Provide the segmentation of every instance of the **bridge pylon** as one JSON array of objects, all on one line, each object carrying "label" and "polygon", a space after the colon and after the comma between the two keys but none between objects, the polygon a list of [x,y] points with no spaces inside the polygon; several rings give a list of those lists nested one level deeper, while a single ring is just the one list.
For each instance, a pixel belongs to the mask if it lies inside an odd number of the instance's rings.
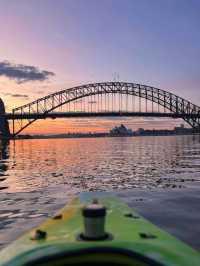
[{"label": "bridge pylon", "polygon": [[0,97],[0,133],[2,138],[5,139],[9,139],[11,136],[10,132],[9,125],[7,118],[3,115],[5,115],[5,106],[3,101]]}]

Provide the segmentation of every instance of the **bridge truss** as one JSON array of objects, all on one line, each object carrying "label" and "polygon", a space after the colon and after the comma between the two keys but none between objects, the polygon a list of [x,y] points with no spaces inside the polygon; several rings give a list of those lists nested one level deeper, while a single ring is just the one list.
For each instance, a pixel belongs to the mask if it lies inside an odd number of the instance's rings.
[{"label": "bridge truss", "polygon": [[181,117],[195,130],[199,132],[200,128],[200,107],[174,94],[161,89],[155,88],[150,86],[133,83],[123,82],[106,82],[102,83],[95,83],[83,85],[59,91],[19,107],[13,109],[11,118],[13,122],[13,135],[14,137],[38,119],[49,117],[52,115],[53,118],[59,117],[53,110],[60,110],[56,113],[67,113],[66,117],[73,117],[73,114],[77,114],[74,116],[83,115],[84,113],[97,114],[99,115],[107,113],[120,114],[127,115],[131,113],[146,115],[157,113],[157,116],[165,116],[164,113],[172,114],[171,117]]}]

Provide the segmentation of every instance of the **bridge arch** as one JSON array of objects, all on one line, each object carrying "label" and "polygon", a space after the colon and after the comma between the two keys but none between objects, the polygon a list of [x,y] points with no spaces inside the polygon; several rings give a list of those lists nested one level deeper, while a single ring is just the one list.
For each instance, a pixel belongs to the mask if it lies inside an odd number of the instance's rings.
[{"label": "bridge arch", "polygon": [[[146,85],[139,84],[135,83],[123,82],[103,82],[99,83],[94,83],[78,86],[71,88],[59,91],[36,100],[32,102],[19,107],[13,109],[13,115],[18,114],[47,114],[51,112],[61,106],[79,99],[90,96],[100,94],[123,94],[135,96],[142,98],[157,104],[178,115],[181,114],[183,119],[194,129],[199,130],[200,128],[200,107],[170,92],[157,88]],[[14,131],[14,135],[16,135],[35,121],[38,119],[36,118],[34,119],[28,119],[28,122],[15,132]]]}]

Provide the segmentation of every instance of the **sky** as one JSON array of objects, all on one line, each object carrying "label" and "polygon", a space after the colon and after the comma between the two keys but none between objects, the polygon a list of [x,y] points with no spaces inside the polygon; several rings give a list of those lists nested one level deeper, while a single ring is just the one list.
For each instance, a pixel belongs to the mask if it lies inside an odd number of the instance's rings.
[{"label": "sky", "polygon": [[[43,1],[37,0],[0,0],[0,97],[4,100],[8,113],[13,108],[32,101],[56,91],[82,84],[94,82],[113,81],[117,78],[121,81],[134,82],[154,86],[169,91],[189,100],[199,106],[200,92],[199,88],[200,80],[199,70],[200,54],[200,0],[194,0],[100,0],[47,0]],[[86,131],[104,131],[121,121],[118,120],[102,119],[98,121],[94,119],[88,123],[88,120],[62,120],[36,122],[25,132],[45,132]],[[159,121],[152,120],[152,123],[144,119],[127,119],[127,124],[134,129],[143,126],[149,127],[153,123],[153,127],[172,127],[176,123],[167,120]]]}]

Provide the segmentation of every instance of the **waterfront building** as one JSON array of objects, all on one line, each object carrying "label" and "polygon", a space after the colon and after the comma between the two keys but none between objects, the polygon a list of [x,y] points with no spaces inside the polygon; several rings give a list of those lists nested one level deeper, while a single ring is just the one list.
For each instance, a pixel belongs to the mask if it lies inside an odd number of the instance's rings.
[{"label": "waterfront building", "polygon": [[117,126],[110,130],[110,135],[113,136],[132,136],[133,134],[133,133],[132,129],[127,128],[122,124],[119,126]]}]

